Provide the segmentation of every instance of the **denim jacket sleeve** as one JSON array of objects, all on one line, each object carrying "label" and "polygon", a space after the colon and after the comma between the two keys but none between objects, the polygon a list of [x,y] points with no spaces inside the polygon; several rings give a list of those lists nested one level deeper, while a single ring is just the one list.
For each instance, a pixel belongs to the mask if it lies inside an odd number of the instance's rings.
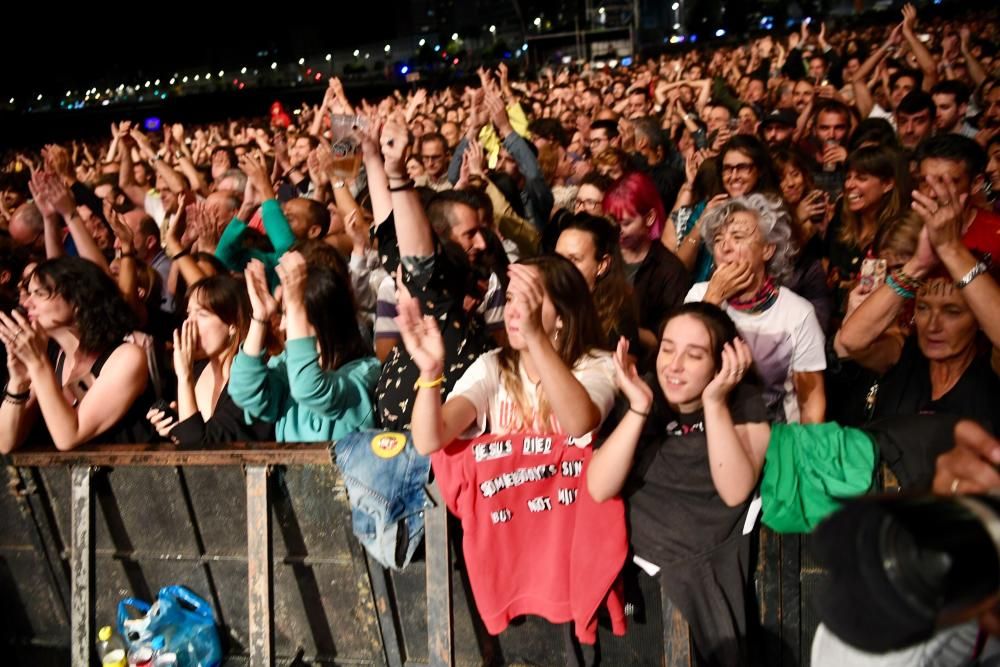
[{"label": "denim jacket sleeve", "polygon": [[525,191],[531,201],[539,219],[534,220],[535,224],[540,227],[539,223],[548,219],[554,205],[554,200],[551,190],[545,180],[535,157],[524,138],[514,132],[503,139],[503,145],[515,160],[519,170],[525,179]]},{"label": "denim jacket sleeve", "polygon": [[468,139],[463,137],[455,149],[452,155],[448,170],[448,180],[453,186],[457,183],[460,177],[460,173],[462,162],[462,157],[468,144]]}]

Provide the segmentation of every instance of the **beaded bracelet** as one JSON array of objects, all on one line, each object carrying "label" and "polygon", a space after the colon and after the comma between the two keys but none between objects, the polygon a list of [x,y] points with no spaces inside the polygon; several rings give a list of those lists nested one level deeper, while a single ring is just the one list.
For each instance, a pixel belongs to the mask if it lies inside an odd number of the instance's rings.
[{"label": "beaded bracelet", "polygon": [[895,283],[904,289],[915,294],[923,285],[923,281],[908,275],[900,267],[891,273]]},{"label": "beaded bracelet", "polygon": [[896,294],[905,299],[911,299],[915,298],[915,292],[908,290],[897,282],[895,272],[893,272],[886,277],[886,285],[890,287]]}]

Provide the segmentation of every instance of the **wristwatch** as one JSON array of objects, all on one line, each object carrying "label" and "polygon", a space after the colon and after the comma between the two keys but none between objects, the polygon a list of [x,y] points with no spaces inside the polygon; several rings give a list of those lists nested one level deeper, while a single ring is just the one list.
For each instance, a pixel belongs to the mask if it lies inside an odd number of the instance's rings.
[{"label": "wristwatch", "polygon": [[959,280],[955,283],[955,287],[960,290],[966,287],[976,278],[990,269],[992,265],[991,253],[986,252],[983,256],[981,260],[967,273]]}]

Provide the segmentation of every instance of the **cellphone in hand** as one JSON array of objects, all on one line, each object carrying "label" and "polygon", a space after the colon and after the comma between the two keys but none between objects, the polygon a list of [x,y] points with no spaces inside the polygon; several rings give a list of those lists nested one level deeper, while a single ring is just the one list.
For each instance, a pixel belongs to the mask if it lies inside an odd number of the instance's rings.
[{"label": "cellphone in hand", "polygon": [[882,284],[885,280],[887,269],[887,264],[885,259],[867,258],[863,260],[861,268],[860,281],[866,292],[870,292]]},{"label": "cellphone in hand", "polygon": [[153,403],[151,409],[163,411],[164,415],[172,418],[174,422],[179,421],[178,416],[175,410],[173,410],[168,401],[161,399]]}]

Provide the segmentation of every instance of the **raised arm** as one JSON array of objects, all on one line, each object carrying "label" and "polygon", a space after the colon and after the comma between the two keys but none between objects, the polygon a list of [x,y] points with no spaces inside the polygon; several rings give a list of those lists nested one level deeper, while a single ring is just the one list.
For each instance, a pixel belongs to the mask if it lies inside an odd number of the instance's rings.
[{"label": "raised arm", "polygon": [[587,390],[568,367],[554,347],[552,341],[541,326],[541,310],[545,294],[537,268],[523,265],[511,265],[509,269],[510,281],[508,287],[508,308],[515,304],[523,314],[521,321],[521,332],[527,344],[527,350],[541,384],[541,389],[551,406],[553,415],[563,430],[572,437],[582,437],[599,427],[602,415]]},{"label": "raised arm", "polygon": [[889,50],[899,44],[902,38],[902,25],[897,25],[892,31],[887,41],[876,49],[872,53],[859,68],[852,81],[855,98],[855,104],[862,118],[867,118],[874,107],[874,103],[869,86],[869,78],[879,64],[886,56]]},{"label": "raised arm", "polygon": [[187,189],[185,179],[171,167],[158,155],[153,150],[148,138],[137,128],[133,128],[130,134],[137,146],[140,153],[146,161],[152,164],[157,173],[162,176],[169,189],[173,192],[178,194]]},{"label": "raised arm", "polygon": [[622,336],[614,357],[617,385],[628,403],[628,409],[612,433],[594,453],[587,470],[587,489],[595,501],[602,502],[619,494],[625,483],[632,467],[637,446],[652,405],[652,390],[638,376],[635,365],[628,353],[629,345],[627,340]]},{"label": "raised arm", "polygon": [[372,206],[372,212],[376,226],[386,220],[392,212],[392,196],[389,190],[389,183],[379,143],[382,129],[382,122],[376,116],[368,117],[368,122],[362,133],[362,148],[363,162],[367,178],[369,194]]},{"label": "raised arm", "polygon": [[442,407],[441,400],[445,355],[444,343],[436,321],[432,316],[422,316],[418,299],[405,295],[400,296],[396,320],[404,345],[420,371],[417,383],[411,422],[414,446],[420,454],[427,456],[444,448],[469,427],[477,418],[476,408],[466,397],[458,396],[450,399]]},{"label": "raised arm", "polygon": [[118,142],[118,151],[121,155],[121,161],[118,167],[118,185],[134,205],[141,207],[146,205],[146,191],[136,184],[135,175],[132,170],[133,165],[132,158],[132,150],[125,139],[132,124],[127,121],[122,121],[118,128],[120,135]]},{"label": "raised arm", "polygon": [[988,75],[986,70],[978,59],[972,54],[970,44],[971,32],[968,27],[964,26],[960,30],[960,46],[962,55],[966,63],[969,75],[975,86],[979,86],[986,80]]},{"label": "raised arm", "polygon": [[406,173],[405,164],[409,149],[410,136],[401,119],[394,119],[387,122],[382,130],[381,145],[385,172],[388,180],[395,223],[400,257],[428,257],[434,254],[435,245],[433,233],[418,195]]},{"label": "raised arm", "polygon": [[142,315],[143,309],[143,304],[138,292],[137,269],[135,259],[134,235],[131,229],[117,212],[112,211],[109,223],[118,240],[121,251],[119,269],[117,280],[119,289],[125,300],[137,315]]},{"label": "raised arm", "polygon": [[952,182],[943,180],[939,177],[928,181],[935,196],[930,198],[917,191],[913,191],[913,209],[919,213],[924,220],[928,238],[942,264],[961,291],[963,297],[975,316],[981,328],[996,349],[1000,349],[1000,287],[988,272],[979,271],[977,276],[962,286],[961,282],[975,269],[980,269],[978,261],[962,242],[960,230],[966,216],[970,215],[965,206],[967,195],[959,197]]},{"label": "raised arm", "polygon": [[709,462],[713,483],[721,499],[730,507],[736,507],[745,501],[755,488],[762,469],[770,435],[770,428],[766,422],[735,425],[728,405],[727,397],[740,381],[752,362],[752,357],[749,346],[738,338],[724,346],[722,366],[702,394]]},{"label": "raised arm", "polygon": [[937,82],[938,76],[936,63],[933,56],[924,44],[920,41],[915,32],[915,28],[917,17],[917,11],[912,4],[908,3],[902,7],[903,20],[902,25],[902,34],[914,55],[923,73],[922,89],[928,93]]},{"label": "raised arm", "polygon": [[[63,218],[76,246],[79,256],[96,264],[106,273],[110,275],[110,269],[106,260],[76,209],[76,204],[69,190],[58,176],[40,170],[32,175],[31,188],[37,201],[42,202],[39,210],[51,210]],[[51,237],[55,234],[50,232],[46,236],[47,248]],[[62,255],[60,242],[59,254]]]}]

